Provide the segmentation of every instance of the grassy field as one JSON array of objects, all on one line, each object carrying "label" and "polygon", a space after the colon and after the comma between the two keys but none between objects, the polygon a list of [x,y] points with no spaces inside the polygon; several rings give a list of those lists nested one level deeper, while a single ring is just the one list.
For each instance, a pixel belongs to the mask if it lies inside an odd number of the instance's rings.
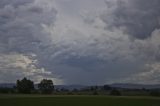
[{"label": "grassy field", "polygon": [[160,98],[146,97],[116,97],[98,96],[45,96],[31,95],[33,96],[27,95],[0,95],[0,106],[160,106]]}]

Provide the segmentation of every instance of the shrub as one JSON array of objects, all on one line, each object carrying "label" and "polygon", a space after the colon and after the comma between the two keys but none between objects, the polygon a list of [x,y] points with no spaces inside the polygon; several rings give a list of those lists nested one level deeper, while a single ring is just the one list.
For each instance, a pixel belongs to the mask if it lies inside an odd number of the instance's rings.
[{"label": "shrub", "polygon": [[110,95],[117,96],[121,96],[121,92],[118,90],[114,89],[110,91]]}]

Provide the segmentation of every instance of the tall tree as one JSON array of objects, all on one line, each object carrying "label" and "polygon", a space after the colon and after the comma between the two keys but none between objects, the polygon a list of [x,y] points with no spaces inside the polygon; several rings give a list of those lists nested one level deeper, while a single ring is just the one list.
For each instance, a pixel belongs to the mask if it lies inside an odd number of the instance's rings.
[{"label": "tall tree", "polygon": [[51,94],[54,90],[54,85],[52,80],[43,79],[38,85],[39,90],[40,88],[41,93],[46,94]]},{"label": "tall tree", "polygon": [[34,85],[33,81],[30,80],[26,78],[21,79],[23,80],[17,80],[16,86],[19,93],[23,93],[27,94],[31,93],[32,90],[34,90]]},{"label": "tall tree", "polygon": [[108,91],[106,90],[111,90],[112,88],[108,85],[104,85],[103,88],[103,90]]}]

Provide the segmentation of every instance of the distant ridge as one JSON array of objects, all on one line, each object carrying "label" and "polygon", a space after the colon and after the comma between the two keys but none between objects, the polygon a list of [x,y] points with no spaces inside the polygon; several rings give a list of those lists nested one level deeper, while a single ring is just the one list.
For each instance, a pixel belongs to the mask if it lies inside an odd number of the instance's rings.
[{"label": "distant ridge", "polygon": [[88,87],[89,86],[79,85],[55,85],[55,88],[58,89],[64,89],[62,88],[66,89],[71,90],[77,89],[78,90]]},{"label": "distant ridge", "polygon": [[0,88],[12,88],[17,85],[13,83],[1,83],[0,86]]},{"label": "distant ridge", "polygon": [[151,84],[153,85],[147,84],[137,84],[123,83],[117,83],[109,85],[112,87],[120,88],[133,89],[144,89],[142,88],[149,89],[160,89],[160,84]]},{"label": "distant ridge", "polygon": [[[123,83],[116,83],[114,84],[109,84],[111,85],[107,84],[111,87],[116,88],[132,89],[144,89],[142,88],[149,89],[160,89],[160,84],[154,84],[156,85],[152,84],[154,85],[144,84],[137,84]],[[67,89],[69,90],[78,89],[78,90],[89,87],[91,86],[81,85],[55,85],[55,89]],[[14,83],[0,83],[0,88],[12,88],[17,85]],[[35,88],[37,88],[37,84],[35,84]]]}]

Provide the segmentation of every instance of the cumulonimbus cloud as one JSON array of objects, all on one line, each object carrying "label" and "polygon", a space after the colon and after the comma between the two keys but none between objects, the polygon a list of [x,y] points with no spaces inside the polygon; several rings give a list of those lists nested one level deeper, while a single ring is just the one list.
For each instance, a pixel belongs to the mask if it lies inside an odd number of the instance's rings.
[{"label": "cumulonimbus cloud", "polygon": [[[44,77],[53,78],[58,85],[63,82],[66,84],[103,84],[114,80],[118,80],[126,77],[130,77],[130,74],[143,73],[140,69],[150,62],[158,63],[159,51],[159,20],[159,1],[157,0],[148,1],[142,0],[141,1],[135,0],[107,0],[105,5],[103,0],[96,1],[88,0],[81,1],[75,0],[26,0],[0,0],[0,56],[1,60],[6,60],[7,62],[0,61],[0,67],[1,73],[5,72],[12,77],[8,82],[14,80],[16,75],[32,77],[35,81]],[[26,59],[32,61],[36,60],[36,64],[32,62],[31,63],[21,64],[21,62],[24,63]],[[0,76],[0,80],[3,81],[4,77]],[[4,67],[3,64],[8,64],[8,67]],[[8,74],[12,70],[13,75]],[[27,66],[27,70],[23,68]],[[10,71],[2,71],[7,69]],[[143,80],[147,80],[145,76]],[[13,59],[14,61],[8,62]],[[17,64],[12,64],[14,62]]]},{"label": "cumulonimbus cloud", "polygon": [[[0,61],[1,59],[0,66],[0,71],[1,75],[0,77],[1,81],[8,82],[6,81],[11,82],[16,80],[16,78],[20,78],[26,76],[26,77],[30,77],[36,81],[37,81],[45,77],[50,77],[51,73],[52,72],[47,72],[44,68],[38,65],[38,62],[34,63],[34,58],[27,58],[29,57],[27,56],[32,57],[32,53],[33,54],[39,55],[37,54],[40,50],[41,52],[41,47],[45,46],[50,44],[50,35],[46,30],[45,32],[45,28],[53,25],[56,18],[57,11],[55,9],[50,3],[52,3],[52,1],[46,0],[47,1],[37,0],[1,0],[0,3]],[[8,80],[5,81],[3,76],[7,76]]]},{"label": "cumulonimbus cloud", "polygon": [[[110,28],[115,28],[113,27],[119,28],[123,28],[125,32],[131,35],[132,37],[140,39],[144,39],[150,37],[153,31],[156,29],[160,28],[160,15],[159,10],[160,12],[160,6],[159,8],[160,1],[158,0],[147,1],[143,0],[116,0],[115,4],[114,2],[113,4],[112,1],[108,0],[107,4],[111,4],[113,5],[109,8],[113,8],[111,12],[103,15],[102,16],[103,21],[107,23],[109,29]],[[111,19],[110,20],[107,18],[111,17]]]}]

